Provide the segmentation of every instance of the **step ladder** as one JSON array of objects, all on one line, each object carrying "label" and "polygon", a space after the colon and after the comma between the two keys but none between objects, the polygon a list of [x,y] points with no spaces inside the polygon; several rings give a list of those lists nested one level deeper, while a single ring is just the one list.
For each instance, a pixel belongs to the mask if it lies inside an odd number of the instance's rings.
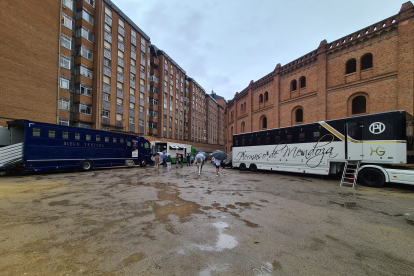
[{"label": "step ladder", "polygon": [[128,167],[134,167],[135,165],[134,161],[132,160],[125,160],[125,165]]},{"label": "step ladder", "polygon": [[340,186],[351,186],[352,184],[352,188],[355,188],[356,183],[358,174],[358,172],[360,165],[360,161],[352,161],[350,160],[345,162],[345,166],[343,172],[342,178],[340,184]]}]

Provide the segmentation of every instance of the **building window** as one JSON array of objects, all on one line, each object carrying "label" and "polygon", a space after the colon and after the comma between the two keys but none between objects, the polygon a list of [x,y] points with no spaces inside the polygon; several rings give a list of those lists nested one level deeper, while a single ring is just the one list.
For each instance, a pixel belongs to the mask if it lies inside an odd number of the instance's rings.
[{"label": "building window", "polygon": [[92,88],[83,84],[79,83],[81,84],[76,84],[75,87],[75,91],[78,95],[79,94],[91,97],[92,95]]},{"label": "building window", "polygon": [[123,115],[121,114],[116,114],[116,120],[118,121],[122,121],[123,119]]},{"label": "building window", "polygon": [[88,78],[92,79],[93,75],[93,71],[89,69],[84,66],[79,66],[75,68],[75,75],[82,75]]},{"label": "building window", "polygon": [[[59,123],[60,125],[69,126],[69,120],[67,119],[59,119]],[[62,139],[68,139],[68,132],[64,131],[62,133]]]},{"label": "building window", "polygon": [[244,133],[245,131],[245,122],[242,122],[241,127],[241,132]]},{"label": "building window", "polygon": [[75,132],[75,140],[80,140],[80,133],[79,132]]},{"label": "building window", "polygon": [[296,80],[292,80],[291,85],[291,91],[296,91],[297,89],[297,81]]},{"label": "building window", "polygon": [[366,98],[363,96],[356,96],[352,101],[352,114],[357,114],[366,113]]},{"label": "building window", "polygon": [[85,137],[86,142],[87,141],[91,141],[91,134],[86,134]]},{"label": "building window", "polygon": [[266,116],[263,116],[261,119],[261,123],[262,129],[267,129],[267,120]]},{"label": "building window", "polygon": [[79,112],[79,113],[91,115],[91,110],[93,109],[89,106],[85,104],[77,104],[75,108],[75,110]]},{"label": "building window", "polygon": [[346,74],[348,74],[356,72],[356,59],[351,59],[346,62]]},{"label": "building window", "polygon": [[108,59],[104,58],[104,65],[110,68],[111,66],[111,61]]},{"label": "building window", "polygon": [[107,94],[103,93],[103,100],[108,101],[110,101],[109,96],[109,94]]},{"label": "building window", "polygon": [[141,38],[141,44],[144,45],[145,45],[145,40],[142,36]]},{"label": "building window", "polygon": [[72,43],[72,39],[69,37],[63,34],[62,33],[61,40],[61,45],[70,50],[71,50]]},{"label": "building window", "polygon": [[105,110],[104,110],[102,114],[103,117],[108,118],[110,117],[110,112]]},{"label": "building window", "polygon": [[363,70],[368,69],[373,67],[373,55],[370,53],[366,53],[368,54],[363,55],[361,59],[361,70]]},{"label": "building window", "polygon": [[134,117],[129,117],[129,122],[130,124],[134,124]]},{"label": "building window", "polygon": [[32,136],[35,137],[40,137],[41,133],[41,129],[39,128],[32,128]]},{"label": "building window", "polygon": [[60,99],[59,103],[60,109],[62,109],[69,110],[70,104],[70,100],[68,99]]},{"label": "building window", "polygon": [[136,31],[132,29],[131,30],[131,36],[135,38],[136,38]]},{"label": "building window", "polygon": [[93,61],[93,52],[88,48],[82,45],[76,48],[76,56],[81,56],[86,58],[92,61]]},{"label": "building window", "polygon": [[263,101],[263,94],[260,94],[259,97],[259,103],[262,103]]},{"label": "building window", "polygon": [[265,102],[268,101],[268,94],[267,90],[264,94],[264,100]]},{"label": "building window", "polygon": [[90,31],[82,27],[76,30],[76,36],[77,38],[82,37],[88,40],[93,43],[94,41],[94,34]]},{"label": "building window", "polygon": [[300,87],[301,89],[306,87],[306,77],[302,76],[299,80]]},{"label": "building window", "polygon": [[94,6],[95,0],[84,0],[91,5],[93,8]]},{"label": "building window", "polygon": [[122,26],[120,27],[125,28],[124,21],[123,22],[120,18],[119,20],[119,26]]},{"label": "building window", "polygon": [[298,123],[302,123],[303,121],[303,109],[300,108],[296,110],[295,113],[295,122]]},{"label": "building window", "polygon": [[112,18],[112,10],[107,7],[105,7],[105,14]]},{"label": "building window", "polygon": [[94,25],[94,17],[89,13],[85,10],[80,10],[82,11],[78,11],[76,17],[77,19],[81,19],[82,18],[88,22],[92,25]]},{"label": "building window", "polygon": [[73,10],[73,1],[71,0],[63,0],[63,5],[71,10]]},{"label": "building window", "polygon": [[63,25],[71,30],[73,30],[73,23],[72,19],[68,16],[66,14],[62,13],[62,23]]},{"label": "building window", "polygon": [[70,70],[71,66],[71,60],[70,58],[63,55],[61,55],[61,67],[65,68],[69,70]]},{"label": "building window", "polygon": [[60,77],[60,87],[64,89],[68,89],[69,91],[70,84],[70,80],[66,79],[67,78]]}]

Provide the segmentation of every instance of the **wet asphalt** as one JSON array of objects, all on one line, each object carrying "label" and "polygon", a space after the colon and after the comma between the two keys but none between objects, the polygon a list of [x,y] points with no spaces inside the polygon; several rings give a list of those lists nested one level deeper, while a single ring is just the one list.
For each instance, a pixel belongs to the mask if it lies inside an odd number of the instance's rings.
[{"label": "wet asphalt", "polygon": [[339,178],[269,172],[243,172],[231,169],[221,169],[221,175],[217,177],[213,166],[208,164],[203,167],[202,176],[197,175],[195,166],[176,169],[174,165],[171,171],[149,167],[102,169],[86,172],[63,172],[39,173],[22,176],[0,176],[0,275],[261,275],[414,275],[414,186],[390,185],[377,189],[358,186],[354,189],[339,186]]}]

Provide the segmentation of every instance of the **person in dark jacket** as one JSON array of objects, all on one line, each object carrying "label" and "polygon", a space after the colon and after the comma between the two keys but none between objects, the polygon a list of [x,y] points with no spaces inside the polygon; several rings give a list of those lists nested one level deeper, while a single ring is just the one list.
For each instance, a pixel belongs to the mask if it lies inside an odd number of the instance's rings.
[{"label": "person in dark jacket", "polygon": [[172,160],[170,155],[169,155],[166,157],[167,169],[168,170],[172,169],[171,168],[171,164]]},{"label": "person in dark jacket", "polygon": [[187,166],[190,166],[191,164],[190,158],[190,154],[187,154],[186,158],[187,160]]}]

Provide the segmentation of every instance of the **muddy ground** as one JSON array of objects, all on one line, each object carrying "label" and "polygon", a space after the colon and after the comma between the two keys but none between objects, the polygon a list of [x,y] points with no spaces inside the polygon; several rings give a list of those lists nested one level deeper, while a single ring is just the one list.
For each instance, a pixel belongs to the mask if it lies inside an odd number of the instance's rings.
[{"label": "muddy ground", "polygon": [[176,169],[168,172],[162,168],[156,171],[153,167],[139,168],[102,169],[89,172],[58,172],[0,178],[0,275],[255,275],[414,275],[414,186],[392,185],[377,189],[359,186],[355,189],[339,186],[339,179],[315,176],[266,172],[244,172],[223,168],[221,176],[215,176],[213,165],[205,165],[201,176],[197,176],[195,167]]}]

